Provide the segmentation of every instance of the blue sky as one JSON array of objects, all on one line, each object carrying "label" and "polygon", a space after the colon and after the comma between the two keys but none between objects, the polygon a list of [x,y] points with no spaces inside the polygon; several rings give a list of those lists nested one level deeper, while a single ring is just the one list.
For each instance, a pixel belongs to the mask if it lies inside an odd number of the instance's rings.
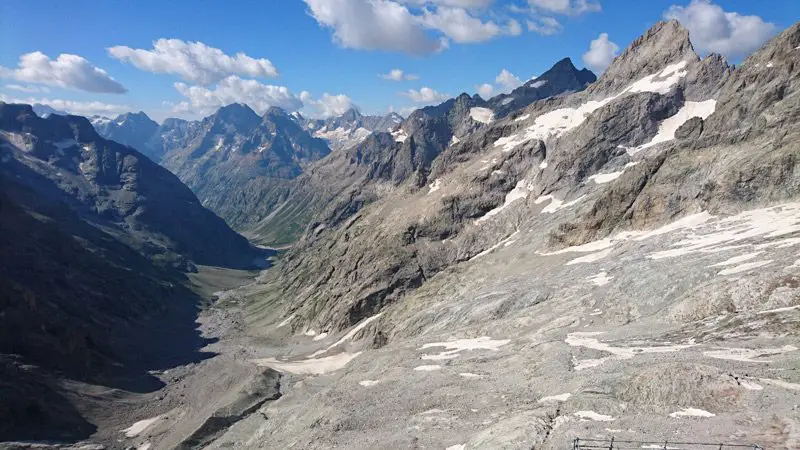
[{"label": "blue sky", "polygon": [[[124,110],[143,110],[158,120],[172,116],[193,118],[203,116],[224,102],[242,101],[261,111],[271,103],[311,115],[334,114],[353,104],[366,113],[384,113],[391,108],[402,112],[464,92],[480,92],[494,95],[546,70],[556,61],[568,55],[579,68],[588,64],[597,72],[641,33],[664,16],[677,17],[689,29],[698,52],[719,51],[733,62],[800,18],[800,2],[795,0],[735,1],[652,0],[632,2],[620,0],[355,0],[168,1],[4,0],[0,5],[0,97],[6,100],[42,101],[75,113],[113,115]],[[172,38],[173,54],[154,53],[154,41]],[[397,68],[416,77],[394,81],[379,76]],[[203,48],[180,61],[190,42],[203,42]],[[45,54],[21,64],[20,56],[35,52]],[[138,65],[120,54],[140,54]],[[494,81],[503,69],[515,76]],[[114,58],[108,48],[126,46]],[[242,52],[248,61],[230,61]],[[59,54],[78,56],[61,60]]]}]

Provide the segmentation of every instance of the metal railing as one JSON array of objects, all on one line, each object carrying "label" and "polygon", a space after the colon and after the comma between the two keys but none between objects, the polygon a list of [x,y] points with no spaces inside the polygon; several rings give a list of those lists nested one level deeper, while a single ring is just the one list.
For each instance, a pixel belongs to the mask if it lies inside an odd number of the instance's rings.
[{"label": "metal railing", "polygon": [[612,450],[635,449],[672,450],[765,450],[757,444],[736,444],[714,443],[681,442],[663,441],[636,441],[608,439],[592,439],[576,438],[573,442],[573,450]]}]

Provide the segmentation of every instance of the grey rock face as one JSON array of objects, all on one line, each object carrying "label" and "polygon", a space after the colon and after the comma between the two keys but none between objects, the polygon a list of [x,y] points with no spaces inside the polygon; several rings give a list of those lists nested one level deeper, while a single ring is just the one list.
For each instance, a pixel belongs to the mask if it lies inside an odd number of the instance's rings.
[{"label": "grey rock face", "polygon": [[41,194],[69,204],[89,221],[105,227],[119,238],[149,257],[181,264],[185,256],[199,264],[236,265],[250,266],[255,253],[245,239],[231,230],[221,219],[201,206],[194,194],[173,175],[131,148],[100,137],[86,119],[75,116],[51,116],[46,119],[38,118],[28,105],[1,104],[0,109],[0,128],[4,133],[2,140],[5,162],[0,168],[5,174]]},{"label": "grey rock face", "polygon": [[158,148],[152,148],[150,143],[151,137],[159,130],[159,125],[148,117],[145,113],[141,111],[137,113],[125,113],[112,120],[104,118],[93,118],[92,123],[97,133],[106,139],[115,141],[121,144],[129,146],[134,148],[148,157],[158,163],[163,155]]},{"label": "grey rock face", "polygon": [[489,102],[497,117],[503,117],[514,111],[521,109],[536,101],[565,93],[581,91],[596,80],[596,76],[588,69],[578,70],[573,64],[570,58],[564,58],[539,77],[528,81],[508,94],[503,94],[493,97]]}]

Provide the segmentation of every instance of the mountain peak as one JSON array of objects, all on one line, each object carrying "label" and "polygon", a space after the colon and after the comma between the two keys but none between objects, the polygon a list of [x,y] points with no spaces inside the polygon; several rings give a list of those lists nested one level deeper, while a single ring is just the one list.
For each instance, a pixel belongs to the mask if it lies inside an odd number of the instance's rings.
[{"label": "mountain peak", "polygon": [[349,108],[348,110],[343,113],[340,117],[342,119],[348,121],[356,121],[362,116],[360,112],[355,108]]},{"label": "mountain peak", "polygon": [[695,52],[689,38],[689,31],[674,19],[669,21],[660,21],[631,43],[622,54],[617,57],[595,85],[594,90],[600,90],[609,91],[618,89],[636,79],[658,72],[668,65],[682,61],[695,62],[701,60]]},{"label": "mountain peak", "polygon": [[585,68],[580,70],[576,68],[570,58],[566,57],[557,62],[548,70],[539,77],[537,79],[529,81],[528,83],[536,83],[536,80],[543,81],[555,81],[561,78],[568,77],[577,79],[582,84],[588,84],[593,82],[597,79],[593,72]]},{"label": "mountain peak", "polygon": [[283,117],[288,116],[288,115],[287,111],[282,108],[275,106],[270,106],[272,107],[268,108],[263,117]]}]

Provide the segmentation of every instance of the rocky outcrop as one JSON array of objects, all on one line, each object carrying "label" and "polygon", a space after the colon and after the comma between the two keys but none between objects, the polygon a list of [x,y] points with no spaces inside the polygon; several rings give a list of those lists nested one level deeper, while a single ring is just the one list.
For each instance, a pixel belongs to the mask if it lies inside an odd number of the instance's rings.
[{"label": "rocky outcrop", "polygon": [[[461,119],[470,108],[486,106],[466,94],[442,106],[415,111],[401,127],[408,137],[386,157],[393,164],[403,164],[402,148],[413,149],[421,142],[443,148],[430,153],[418,172],[402,170],[402,176],[380,178],[399,188],[383,192],[367,205],[362,189],[348,191],[349,206],[336,209],[352,214],[348,220],[341,213],[316,222],[275,273],[266,275],[264,281],[291,293],[296,327],[344,328],[384,309],[443,270],[504,243],[518,230],[540,227],[549,247],[556,249],[599,239],[618,229],[652,227],[701,210],[719,212],[788,199],[795,187],[796,150],[789,141],[781,142],[778,152],[768,141],[750,140],[748,145],[762,149],[743,154],[744,146],[723,146],[746,138],[732,128],[720,130],[718,138],[707,138],[717,122],[714,104],[736,109],[727,92],[733,92],[741,77],[751,73],[751,57],[741,69],[733,70],[716,54],[701,59],[694,53],[686,31],[675,22],[661,22],[631,44],[600,79],[582,92],[536,102],[504,119],[466,126]],[[591,202],[574,218],[553,223],[548,220],[570,200]],[[791,109],[779,96],[755,97],[740,98],[744,104],[763,103],[763,107]],[[783,73],[774,59],[775,76],[791,84],[796,77],[791,71]],[[357,164],[373,164],[379,160],[361,151],[352,160]],[[769,53],[774,46],[788,49],[790,44],[778,44],[791,30],[761,50]],[[733,155],[746,155],[735,165],[728,164]],[[466,136],[457,142],[443,144],[454,136]],[[793,128],[782,121],[782,134]],[[774,82],[762,75],[766,87]],[[378,170],[371,174],[396,173]]]}]

